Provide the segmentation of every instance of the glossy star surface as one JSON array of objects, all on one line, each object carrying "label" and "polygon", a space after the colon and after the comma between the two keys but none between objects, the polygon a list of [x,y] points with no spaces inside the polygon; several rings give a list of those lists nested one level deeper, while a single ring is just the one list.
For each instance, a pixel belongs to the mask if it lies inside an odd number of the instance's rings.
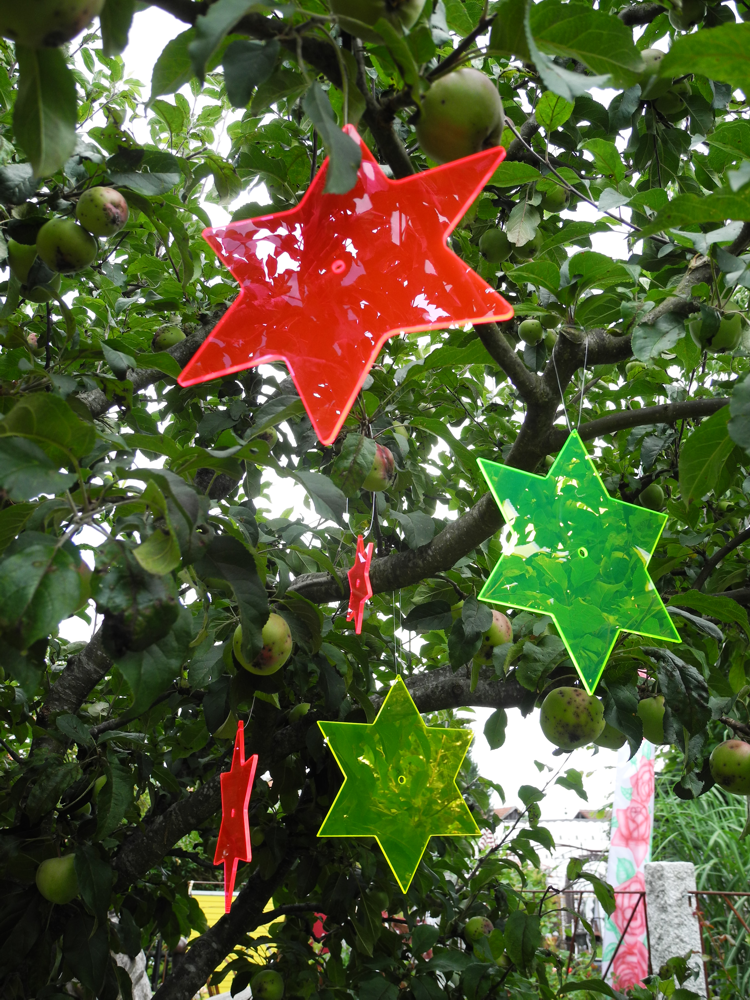
[{"label": "glossy star surface", "polygon": [[243,722],[238,722],[231,769],[220,776],[222,807],[222,819],[215,854],[214,865],[224,863],[225,913],[230,911],[238,861],[251,861],[252,857],[248,812],[248,807],[258,759],[258,755],[252,755],[246,762],[245,755]]},{"label": "glossy star surface", "polygon": [[472,740],[471,730],[426,727],[400,675],[390,689],[373,724],[334,722],[318,723],[345,777],[344,782],[318,833],[319,837],[375,837],[403,892],[407,891],[431,836],[480,836],[480,832],[454,780]]},{"label": "glossy star surface", "polygon": [[298,206],[290,210],[205,230],[203,235],[240,284],[240,295],[177,379],[184,387],[275,360],[285,361],[320,441],[327,445],[335,439],[371,367],[387,338],[398,334],[513,317],[513,307],[447,247],[446,239],[506,154],[500,146],[396,181],[387,178],[352,126],[346,126],[351,137],[361,145],[362,158],[355,187],[345,195],[324,193],[327,159]]},{"label": "glossy star surface", "polygon": [[361,633],[365,603],[372,597],[373,593],[370,580],[369,571],[375,543],[370,542],[365,550],[363,542],[363,536],[358,535],[354,564],[347,574],[350,588],[349,605],[347,613],[347,621],[355,620],[355,634]]},{"label": "glossy star surface", "polygon": [[679,642],[679,636],[650,577],[647,568],[667,519],[665,515],[613,498],[607,492],[577,432],[570,435],[548,474],[543,477],[479,459],[480,468],[506,521],[501,537],[502,555],[479,596],[481,600],[551,616],[589,694],[594,692],[619,633],[625,631],[656,639]]}]

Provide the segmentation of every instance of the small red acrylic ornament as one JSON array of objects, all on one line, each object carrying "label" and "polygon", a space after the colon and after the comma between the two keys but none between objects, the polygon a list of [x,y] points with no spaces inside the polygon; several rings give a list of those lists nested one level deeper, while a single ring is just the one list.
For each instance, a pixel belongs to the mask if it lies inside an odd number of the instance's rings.
[{"label": "small red acrylic ornament", "polygon": [[345,195],[324,193],[328,160],[323,165],[299,204],[293,209],[204,231],[203,235],[240,284],[240,295],[181,373],[178,384],[188,386],[271,361],[285,361],[319,439],[325,444],[333,443],[385,340],[397,334],[512,318],[513,307],[447,247],[447,238],[506,154],[499,146],[399,180],[388,179],[352,126],[345,127],[349,135],[360,144],[362,155],[356,186]]},{"label": "small red acrylic ornament", "polygon": [[370,566],[374,548],[374,543],[370,542],[365,550],[362,536],[358,535],[354,564],[347,574],[350,588],[349,607],[347,613],[347,621],[355,620],[355,634],[361,633],[364,610],[364,605],[373,595],[369,574]]},{"label": "small red acrylic ornament", "polygon": [[222,819],[215,854],[214,865],[224,863],[225,912],[230,912],[238,861],[251,861],[252,856],[248,812],[248,808],[258,759],[258,755],[252,755],[246,762],[243,721],[238,722],[231,769],[220,775],[222,806]]}]

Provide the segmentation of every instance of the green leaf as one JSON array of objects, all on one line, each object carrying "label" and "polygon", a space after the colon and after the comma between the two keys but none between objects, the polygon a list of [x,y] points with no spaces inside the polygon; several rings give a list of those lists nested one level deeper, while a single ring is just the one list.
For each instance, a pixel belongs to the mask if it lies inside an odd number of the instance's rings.
[{"label": "green leaf", "polygon": [[176,569],[181,564],[181,556],[179,544],[173,532],[169,529],[157,528],[147,539],[133,550],[133,554],[138,562],[147,572],[157,575],[164,575]]},{"label": "green leaf", "polygon": [[397,1000],[399,991],[397,986],[391,983],[382,976],[379,975],[373,978],[359,980],[358,989],[359,1000]]},{"label": "green leaf", "polygon": [[541,220],[538,210],[531,205],[526,198],[514,206],[507,221],[505,231],[509,241],[517,246],[523,246],[533,239]]},{"label": "green leaf", "polygon": [[419,924],[413,928],[411,936],[411,950],[413,955],[420,956],[431,950],[438,941],[440,934],[439,928],[428,924]]},{"label": "green leaf", "polygon": [[217,0],[208,9],[206,13],[199,16],[195,23],[195,39],[189,44],[188,49],[195,75],[203,82],[205,76],[207,64],[226,35],[253,6],[252,0]]},{"label": "green leaf", "polygon": [[133,700],[130,711],[133,716],[146,710],[177,676],[183,664],[187,659],[187,653],[192,636],[191,615],[182,608],[176,622],[165,636],[142,650],[128,652],[116,659],[117,666],[125,678],[133,695]]},{"label": "green leaf", "polygon": [[587,991],[612,998],[612,1000],[618,1000],[619,996],[607,983],[601,980],[593,979],[587,979],[582,981],[568,981],[558,989],[558,995],[564,995],[581,991],[583,992]]},{"label": "green leaf", "polygon": [[111,962],[106,926],[106,922],[99,922],[93,917],[84,913],[66,922],[63,938],[63,952],[66,963],[75,977],[95,996],[103,996],[102,988]]},{"label": "green leaf", "polygon": [[652,222],[643,227],[641,235],[646,236],[669,229],[688,227],[709,223],[723,223],[727,220],[738,221],[750,221],[750,189],[744,189],[736,193],[721,190],[709,195],[679,194],[672,199],[667,206],[658,212]]},{"label": "green leaf", "polygon": [[70,542],[60,545],[57,539],[41,533],[26,531],[9,547],[0,563],[0,630],[16,638],[24,649],[50,634],[61,621],[69,617],[81,604],[84,593],[84,582],[79,572],[80,560],[78,552]]},{"label": "green leaf", "polygon": [[469,596],[463,603],[461,618],[467,639],[477,636],[481,637],[492,625],[493,619],[491,610],[486,604],[478,602],[475,597]]},{"label": "green leaf", "polygon": [[136,367],[139,369],[155,369],[172,378],[178,378],[182,369],[179,363],[172,355],[164,351],[159,352],[138,354],[136,358]]},{"label": "green leaf", "polygon": [[526,0],[501,0],[494,8],[497,12],[492,28],[490,39],[490,50],[492,54],[504,55],[509,58],[514,56],[524,62],[532,62],[531,55],[524,28],[524,20],[526,13],[527,4]]},{"label": "green leaf", "polygon": [[655,323],[649,325],[643,324],[636,326],[633,332],[631,341],[634,358],[646,362],[653,358],[660,357],[663,352],[671,351],[685,332],[684,322],[681,316],[675,313],[667,313],[661,315]]},{"label": "green leaf", "polygon": [[15,49],[19,67],[18,93],[13,114],[13,124],[16,137],[30,161],[35,175],[41,177],[46,177],[58,171],[71,155],[75,147],[77,118],[77,105],[75,81],[62,49],[54,48],[31,49],[17,43]]},{"label": "green leaf", "polygon": [[580,877],[591,884],[597,899],[607,915],[609,916],[615,911],[616,905],[614,890],[610,884],[591,873],[586,872],[582,872]]},{"label": "green leaf", "polygon": [[[15,503],[0,510],[0,555],[22,530],[30,515],[36,508],[34,504],[26,503]],[[2,442],[0,442],[0,486],[9,491],[5,484],[6,473],[5,464],[5,454],[2,447]]]},{"label": "green leaf", "polygon": [[588,801],[588,797],[583,786],[583,777],[580,771],[573,769],[569,769],[564,773],[566,774],[559,776],[554,783],[568,790],[574,791],[582,800]]},{"label": "green leaf", "polygon": [[275,38],[264,42],[243,39],[230,43],[224,54],[223,64],[227,96],[232,106],[242,108],[249,103],[253,90],[268,79],[273,71],[280,51],[280,44]]},{"label": "green leaf", "polygon": [[193,69],[188,49],[195,39],[196,33],[193,27],[168,42],[155,63],[152,73],[150,103],[156,96],[174,93],[180,90],[193,77]]},{"label": "green leaf", "polygon": [[515,187],[541,179],[541,173],[534,167],[525,163],[513,161],[504,161],[497,168],[487,184],[499,187]]},{"label": "green leaf", "polygon": [[125,379],[129,370],[136,368],[136,360],[130,355],[114,349],[103,341],[101,345],[102,352],[105,360],[108,365],[117,379],[121,381]]},{"label": "green leaf", "polygon": [[451,627],[453,620],[450,605],[445,601],[437,600],[414,606],[401,623],[406,630],[422,633],[437,630],[444,630]]},{"label": "green leaf", "polygon": [[730,417],[729,407],[724,407],[703,422],[684,442],[680,451],[679,462],[679,478],[682,500],[687,507],[707,494],[716,487],[720,480],[721,473],[735,448],[735,444],[729,434],[727,425]]},{"label": "green leaf", "polygon": [[330,478],[320,473],[295,471],[288,473],[301,484],[312,499],[315,510],[320,516],[334,521],[343,527],[347,527],[345,516],[347,503],[345,495],[333,482]]},{"label": "green leaf", "polygon": [[[76,473],[61,473],[58,466],[34,442],[21,439],[0,438],[0,485],[12,501],[29,500],[44,494],[55,495],[71,487],[77,481]],[[10,537],[4,534],[4,525],[15,525],[20,516],[19,509],[27,511],[22,523],[27,519],[33,507],[25,504],[7,508],[0,513],[0,552],[18,532]]]},{"label": "green leaf", "polygon": [[507,714],[504,709],[498,708],[489,716],[485,724],[483,731],[491,750],[494,750],[502,747],[505,741],[507,722]]},{"label": "green leaf", "polygon": [[420,82],[419,69],[412,53],[401,32],[395,28],[387,18],[381,17],[376,22],[374,28],[382,37],[391,56],[398,67],[407,85],[412,88],[412,93],[418,103]]},{"label": "green leaf", "polygon": [[675,656],[665,651],[666,655],[659,661],[657,670],[659,686],[672,713],[679,723],[692,735],[701,731],[710,721],[712,714],[709,704],[709,690],[703,675],[695,667],[680,660]]},{"label": "green leaf", "polygon": [[547,54],[580,61],[594,73],[610,75],[613,85],[629,87],[638,82],[643,68],[643,62],[633,40],[633,32],[621,20],[602,10],[593,10],[587,4],[578,2],[563,3],[558,0],[543,0],[538,4],[533,4],[530,9],[530,26],[533,37],[540,50]]},{"label": "green leaf", "polygon": [[542,96],[536,106],[534,112],[537,122],[549,133],[553,132],[569,119],[574,109],[574,104],[566,100],[561,96],[550,91],[546,91]]},{"label": "green leaf", "polygon": [[506,949],[511,960],[522,970],[528,969],[534,957],[537,949],[541,944],[540,918],[535,915],[530,915],[523,909],[516,909],[508,918],[504,931],[505,935]]},{"label": "green leaf", "polygon": [[458,618],[453,624],[448,637],[448,648],[451,667],[455,670],[464,665],[478,652],[482,642],[482,633],[470,628],[468,635],[462,618]]},{"label": "green leaf", "polygon": [[746,377],[735,383],[729,402],[730,419],[728,425],[728,432],[733,441],[747,452],[750,452],[750,380]]},{"label": "green leaf", "polygon": [[253,556],[241,542],[231,536],[225,535],[213,538],[195,565],[196,570],[203,579],[218,579],[226,582],[231,588],[237,602],[242,628],[242,653],[246,660],[253,661],[262,648],[262,629],[269,616],[268,601],[265,587],[258,574]]},{"label": "green leaf", "polygon": [[574,102],[576,97],[585,93],[589,88],[607,86],[610,82],[609,74],[587,77],[583,74],[578,74],[563,68],[554,63],[553,59],[543,53],[536,44],[532,31],[530,18],[531,10],[534,5],[527,2],[524,21],[525,34],[531,58],[536,67],[542,81],[547,89],[561,96],[570,102]]},{"label": "green leaf", "polygon": [[61,397],[45,393],[36,393],[23,398],[0,422],[0,437],[14,436],[32,439],[54,460],[59,459],[61,464],[72,456],[80,458],[90,452],[96,440],[96,432],[92,424],[84,422]]},{"label": "green leaf", "polygon": [[663,77],[676,77],[687,73],[705,75],[710,79],[724,82],[742,90],[746,97],[750,97],[750,23],[731,23],[708,29],[703,29],[693,34],[682,34],[675,38],[669,51],[659,65],[659,75]]},{"label": "green leaf", "polygon": [[127,767],[120,763],[112,748],[108,746],[105,764],[105,772],[107,780],[101,789],[96,804],[97,828],[93,840],[98,841],[108,836],[119,826],[133,801],[134,796],[135,774]]},{"label": "green leaf", "polygon": [[325,193],[344,194],[351,190],[357,183],[357,176],[361,161],[360,145],[338,127],[328,96],[321,86],[315,81],[308,89],[303,100],[304,110],[317,129],[329,155],[325,187]]},{"label": "green leaf", "polygon": [[506,272],[515,284],[528,283],[538,287],[543,287],[554,294],[558,291],[560,284],[560,269],[550,261],[539,261],[531,261],[514,268],[507,268]]},{"label": "green leaf", "polygon": [[581,147],[593,153],[596,167],[602,174],[612,179],[618,184],[625,178],[626,168],[621,154],[613,142],[599,138],[595,138],[584,142]]},{"label": "green leaf", "polygon": [[51,759],[35,779],[32,785],[26,802],[25,811],[33,825],[54,809],[62,794],[80,778],[81,772],[79,765],[74,762],[61,762]]},{"label": "green leaf", "polygon": [[718,595],[707,594],[694,590],[690,590],[671,597],[668,603],[668,607],[684,607],[699,611],[700,613],[727,623],[740,625],[750,639],[750,622],[746,609],[732,599]]},{"label": "green leaf", "polygon": [[104,861],[97,850],[91,845],[79,845],[75,851],[75,869],[80,895],[89,911],[102,923],[106,923],[107,915],[110,903],[114,878],[114,873],[111,865]]},{"label": "green leaf", "polygon": [[74,715],[66,713],[55,718],[55,725],[57,729],[81,747],[94,747],[94,740],[88,728]]},{"label": "green leaf", "polygon": [[102,51],[105,56],[112,57],[120,54],[126,47],[135,9],[135,0],[108,0],[100,14],[100,21],[102,36]]},{"label": "green leaf", "polygon": [[391,510],[389,516],[395,519],[402,527],[407,544],[410,549],[415,549],[430,542],[435,535],[435,523],[431,517],[422,511],[413,511],[408,514],[404,514]]}]

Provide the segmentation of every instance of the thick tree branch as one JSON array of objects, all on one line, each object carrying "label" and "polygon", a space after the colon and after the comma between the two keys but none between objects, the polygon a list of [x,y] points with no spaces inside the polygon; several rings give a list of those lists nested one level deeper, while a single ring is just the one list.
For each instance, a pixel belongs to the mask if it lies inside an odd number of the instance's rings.
[{"label": "thick tree branch", "polygon": [[620,11],[618,16],[626,26],[639,26],[649,24],[661,14],[666,12],[666,8],[657,3],[645,3],[641,4],[635,4]]},{"label": "thick tree branch", "polygon": [[243,936],[267,921],[268,917],[263,911],[268,902],[283,883],[297,857],[291,850],[282,860],[269,880],[262,879],[258,869],[250,876],[233,903],[229,913],[225,913],[217,922],[190,947],[181,961],[154,995],[154,1000],[185,1000],[196,995],[205,984],[210,975],[228,955]]},{"label": "thick tree branch", "polygon": [[[631,410],[614,411],[601,418],[583,423],[578,430],[583,440],[590,440],[625,429],[653,424],[672,424],[678,420],[710,416],[728,404],[729,399],[724,397],[689,400]],[[568,434],[567,429],[554,428],[549,436],[550,451],[556,451],[561,448]]]},{"label": "thick tree branch", "polygon": [[509,343],[497,323],[476,324],[476,332],[485,348],[499,367],[503,370],[517,390],[522,399],[528,403],[537,397],[540,391],[539,377],[525,366],[513,347]]},{"label": "thick tree branch", "polygon": [[701,590],[713,571],[727,555],[746,542],[750,539],[750,528],[746,528],[723,546],[710,558],[706,562],[694,583],[694,589]]}]

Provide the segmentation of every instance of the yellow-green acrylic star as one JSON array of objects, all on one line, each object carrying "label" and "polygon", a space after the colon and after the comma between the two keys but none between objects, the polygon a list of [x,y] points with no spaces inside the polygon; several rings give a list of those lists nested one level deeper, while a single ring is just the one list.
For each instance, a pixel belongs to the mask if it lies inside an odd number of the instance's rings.
[{"label": "yellow-green acrylic star", "polygon": [[390,689],[374,722],[370,724],[335,722],[318,723],[344,775],[344,782],[318,833],[319,837],[375,837],[403,892],[407,891],[431,836],[479,836],[480,832],[456,784],[455,779],[472,739],[472,733],[468,730],[426,726],[402,679],[398,677]]},{"label": "yellow-green acrylic star", "polygon": [[483,600],[507,607],[542,613],[552,617],[588,693],[594,692],[619,633],[625,631],[656,639],[679,642],[678,634],[649,575],[647,567],[666,522],[667,516],[609,496],[577,432],[570,434],[547,476],[538,476],[481,459],[478,463],[507,524],[501,533],[502,555],[479,596]]}]

